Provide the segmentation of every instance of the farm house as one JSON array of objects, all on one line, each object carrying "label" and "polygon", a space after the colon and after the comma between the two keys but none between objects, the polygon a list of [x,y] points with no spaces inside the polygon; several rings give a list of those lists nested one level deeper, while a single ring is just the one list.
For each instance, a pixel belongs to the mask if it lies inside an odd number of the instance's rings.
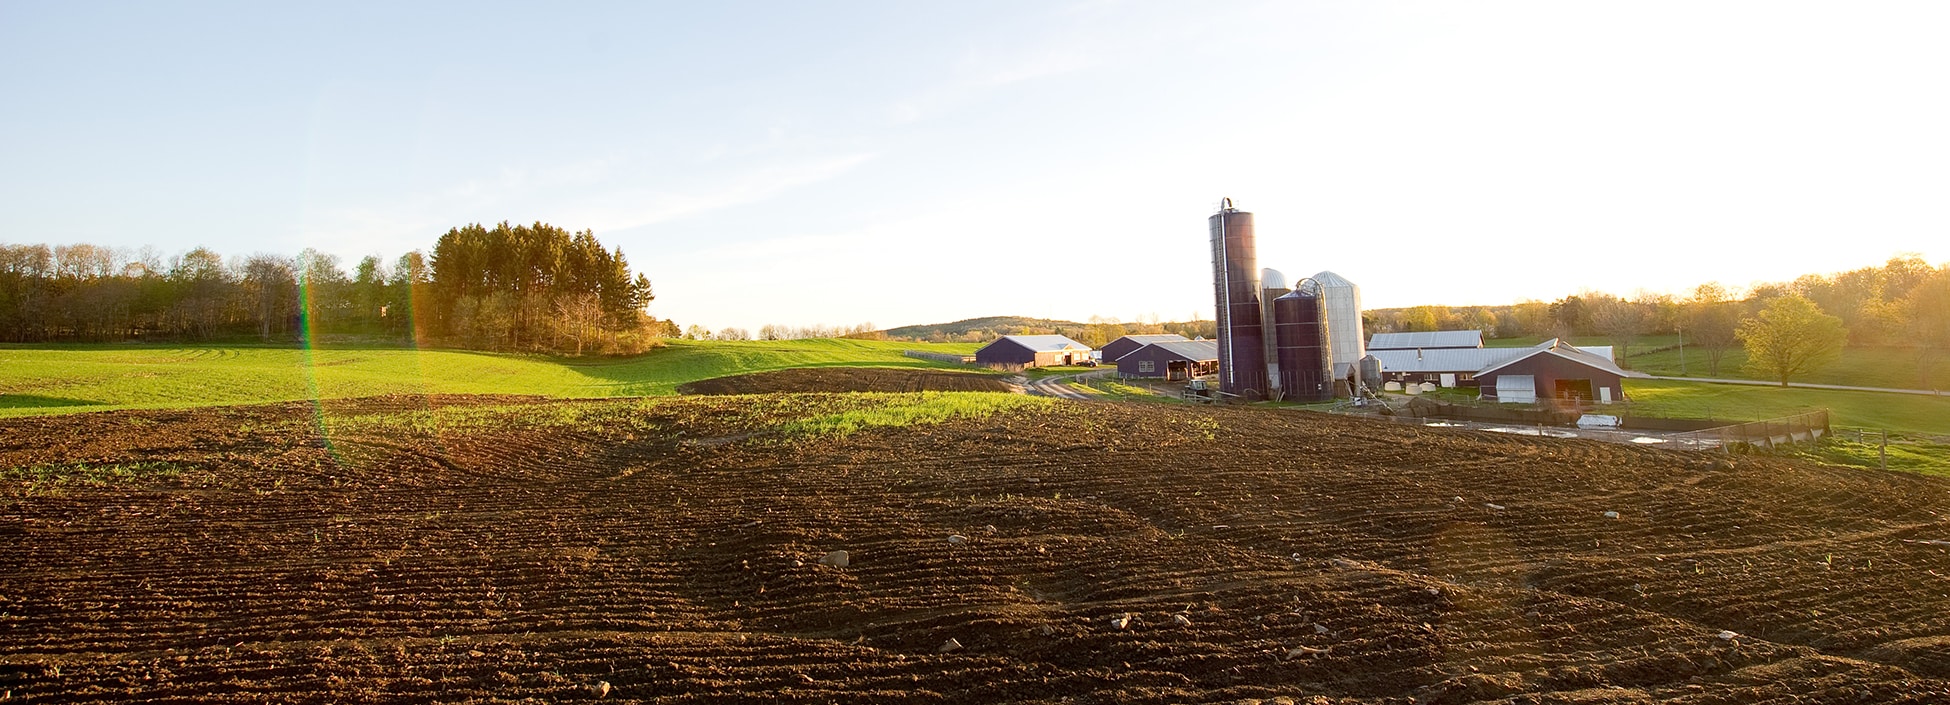
[{"label": "farm house", "polygon": [[1151,343],[1123,355],[1117,361],[1119,376],[1127,377],[1162,378],[1170,381],[1183,381],[1198,377],[1218,373],[1218,345],[1216,340],[1180,340]]},{"label": "farm house", "polygon": [[1523,354],[1474,373],[1483,399],[1508,403],[1533,403],[1541,399],[1553,399],[1583,402],[1609,403],[1624,400],[1621,378],[1644,375],[1623,370],[1612,361],[1608,349],[1601,355],[1588,348],[1579,348],[1554,339],[1534,347],[1517,349]]},{"label": "farm house", "polygon": [[1125,335],[1101,347],[1102,361],[1109,363],[1114,362],[1123,356],[1147,345],[1155,343],[1189,341],[1184,336],[1175,334],[1147,334],[1143,335]]},{"label": "farm house", "polygon": [[977,364],[1008,369],[1070,365],[1080,363],[1089,359],[1090,348],[1067,337],[1059,335],[1016,335],[1003,337],[976,351],[975,360]]}]

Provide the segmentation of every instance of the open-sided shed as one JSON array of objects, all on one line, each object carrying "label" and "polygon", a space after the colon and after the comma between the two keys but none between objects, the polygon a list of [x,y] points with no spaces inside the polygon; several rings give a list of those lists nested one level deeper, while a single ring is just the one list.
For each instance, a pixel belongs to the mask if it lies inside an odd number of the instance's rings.
[{"label": "open-sided shed", "polygon": [[1117,361],[1119,375],[1125,377],[1163,378],[1174,382],[1217,373],[1219,352],[1216,340],[1152,342],[1120,357]]}]

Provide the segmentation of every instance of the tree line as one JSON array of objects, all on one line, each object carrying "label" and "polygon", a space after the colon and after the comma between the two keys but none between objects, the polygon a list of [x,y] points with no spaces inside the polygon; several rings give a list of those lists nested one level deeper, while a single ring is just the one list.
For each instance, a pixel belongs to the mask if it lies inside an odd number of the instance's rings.
[{"label": "tree line", "polygon": [[946,324],[911,326],[885,331],[885,337],[892,339],[931,342],[987,343],[1003,335],[1061,335],[1093,348],[1098,348],[1123,336],[1174,333],[1189,338],[1213,338],[1216,334],[1216,322],[1207,320],[1177,321],[1161,321],[1157,315],[1153,314],[1134,321],[1126,322],[1114,317],[1093,316],[1084,323],[1069,321],[1019,317],[996,317],[973,319]]},{"label": "tree line", "polygon": [[1589,290],[1550,302],[1526,301],[1510,305],[1461,307],[1429,306],[1364,311],[1364,323],[1369,333],[1469,329],[1482,329],[1488,337],[1604,336],[1613,342],[1621,360],[1646,336],[1680,335],[1688,348],[1704,351],[1711,376],[1717,376],[1726,352],[1745,347],[1751,371],[1782,380],[1815,367],[1844,345],[1906,348],[1917,354],[1923,388],[1931,388],[1930,368],[1950,350],[1950,263],[1934,267],[1918,256],[1902,254],[1880,265],[1827,275],[1809,274],[1788,282],[1761,283],[1743,292],[1716,282],[1701,284],[1683,296],[1643,292],[1629,298]]},{"label": "tree line", "polygon": [[505,222],[490,228],[475,224],[449,230],[438,239],[431,255],[415,250],[387,263],[376,255],[364,257],[347,272],[338,257],[309,248],[291,257],[261,254],[229,259],[203,246],[164,259],[154,248],[129,250],[90,245],[0,244],[0,342],[228,341],[253,339],[265,342],[316,341],[328,336],[374,338],[481,349],[583,354],[630,354],[656,346],[660,337],[677,335],[676,325],[650,317],[645,310],[654,297],[646,275],[632,273],[620,248],[605,249],[588,229],[575,234],[548,224],[514,225]]},{"label": "tree line", "polygon": [[715,340],[724,341],[821,339],[840,338],[870,340],[886,340],[888,336],[869,322],[847,326],[838,326],[819,324],[796,326],[777,324],[768,324],[761,326],[756,334],[742,327],[727,327],[714,331],[706,327],[694,324],[685,328],[682,337],[689,340]]}]

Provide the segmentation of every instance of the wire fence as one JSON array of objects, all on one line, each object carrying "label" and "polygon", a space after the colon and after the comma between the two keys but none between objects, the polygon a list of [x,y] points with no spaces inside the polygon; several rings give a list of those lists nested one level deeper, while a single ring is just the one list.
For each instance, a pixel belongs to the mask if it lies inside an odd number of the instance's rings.
[{"label": "wire fence", "polygon": [[1673,434],[1666,436],[1675,446],[1704,450],[1721,449],[1730,450],[1739,445],[1771,449],[1781,445],[1815,441],[1831,432],[1829,410],[1822,409],[1784,417]]},{"label": "wire fence", "polygon": [[1905,431],[1893,431],[1877,428],[1864,427],[1836,426],[1831,430],[1835,437],[1844,439],[1851,438],[1860,443],[1877,442],[1881,440],[1918,441],[1942,445],[1950,445],[1950,435]]},{"label": "wire fence", "polygon": [[1390,421],[1398,424],[1478,430],[1539,437],[1576,438],[1637,445],[1648,445],[1683,450],[1732,450],[1745,447],[1773,448],[1794,443],[1811,442],[1830,434],[1829,412],[1824,409],[1778,418],[1689,431],[1666,431],[1636,428],[1564,426],[1555,424],[1481,420],[1434,416],[1416,416],[1408,414],[1373,415],[1369,410],[1350,406],[1339,406],[1328,411]]},{"label": "wire fence", "polygon": [[902,353],[908,357],[955,364],[972,364],[975,360],[975,355],[962,355],[912,350],[906,350]]}]

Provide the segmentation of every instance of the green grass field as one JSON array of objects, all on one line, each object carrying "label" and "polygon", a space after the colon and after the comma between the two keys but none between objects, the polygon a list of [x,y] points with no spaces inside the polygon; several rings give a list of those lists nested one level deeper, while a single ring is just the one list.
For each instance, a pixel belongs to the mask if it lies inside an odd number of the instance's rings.
[{"label": "green grass field", "polygon": [[[1795,378],[1794,382],[1908,389],[1931,388],[1950,389],[1950,355],[1940,356],[1930,367],[1928,378],[1930,386],[1925,386],[1921,359],[1915,350],[1900,348],[1868,347],[1847,347],[1835,363]],[[1627,368],[1660,376],[1716,377],[1731,379],[1759,379],[1742,369],[1746,359],[1744,350],[1737,347],[1723,353],[1716,375],[1709,372],[1705,350],[1690,345],[1685,349],[1682,367],[1678,336],[1644,336],[1636,341],[1624,363]],[[1542,337],[1485,339],[1485,347],[1518,347],[1538,344]],[[1571,344],[1582,346],[1613,344],[1606,337],[1574,337]]]},{"label": "green grass field", "polygon": [[1950,434],[1950,395],[1939,397],[1901,394],[1751,386],[1654,380],[1625,379],[1625,388],[1632,414],[1674,418],[1710,418],[1745,421],[1775,418],[1821,408],[1830,409],[1832,425],[1876,428],[1905,433]]},{"label": "green grass field", "polygon": [[395,394],[516,394],[574,398],[666,395],[685,382],[728,375],[787,368],[829,366],[960,367],[902,356],[902,350],[915,349],[958,354],[971,354],[977,345],[831,339],[721,342],[671,340],[669,347],[627,359],[574,359],[461,351],[365,347],[307,349],[267,346],[0,346],[0,416],[139,408],[171,408]]},{"label": "green grass field", "polygon": [[[1853,386],[1904,388],[1924,388],[1921,361],[1916,351],[1902,348],[1852,347],[1844,349],[1840,361],[1790,381]],[[1689,347],[1686,352],[1686,364],[1682,375],[1678,350],[1661,350],[1632,356],[1628,362],[1633,369],[1656,375],[1708,377],[1707,361],[1703,351]],[[1744,349],[1726,351],[1720,362],[1718,371],[1721,378],[1751,379],[1756,378],[1742,369],[1746,359]],[[1944,356],[1931,366],[1929,379],[1935,388],[1950,389],[1950,356]],[[1647,346],[1642,349],[1649,351],[1654,348]]]}]

